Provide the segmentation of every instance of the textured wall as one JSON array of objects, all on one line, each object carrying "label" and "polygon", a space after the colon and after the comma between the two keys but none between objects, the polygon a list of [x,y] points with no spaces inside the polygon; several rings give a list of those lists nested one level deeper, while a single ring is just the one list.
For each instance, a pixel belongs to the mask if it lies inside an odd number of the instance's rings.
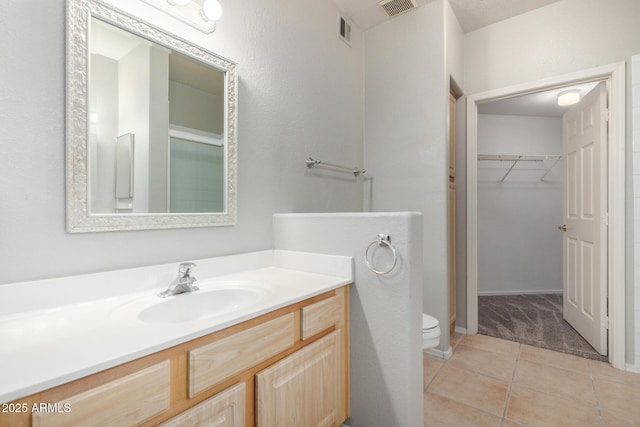
[{"label": "textured wall", "polygon": [[640,34],[637,30],[637,18],[640,14],[640,3],[636,0],[562,0],[555,3],[474,31],[465,35],[465,89],[471,94],[507,86],[626,60],[640,50]]},{"label": "textured wall", "polygon": [[[365,126],[367,170],[372,176],[370,200],[372,210],[380,212],[401,211],[416,211],[423,213],[423,302],[424,312],[436,317],[442,326],[448,324],[448,213],[448,129],[447,122],[449,77],[446,73],[444,11],[444,2],[436,1],[384,23],[366,32],[365,67]],[[449,349],[448,336],[443,334],[440,347],[443,351]]]},{"label": "textured wall", "polygon": [[[562,234],[555,228],[562,223],[562,164],[557,164],[541,182],[541,178],[554,161],[550,160],[539,164],[522,162],[515,166],[503,182],[499,182],[513,163],[507,162],[478,161],[478,294],[540,293],[546,291],[562,291],[563,269]],[[498,115],[478,115],[478,154],[502,154],[547,155],[562,154],[562,122],[560,118]]]},{"label": "textured wall", "polygon": [[111,0],[117,7],[124,9],[237,62],[239,79],[238,180],[238,223],[235,227],[106,233],[71,235],[65,233],[64,149],[65,4],[64,0],[7,0],[0,2],[0,140],[3,148],[0,157],[0,254],[3,272],[0,283],[76,274],[251,251],[271,247],[271,217],[274,212],[309,211],[358,211],[362,209],[362,183],[347,174],[337,174],[326,171],[307,171],[303,160],[310,155],[329,161],[358,165],[362,163],[363,140],[362,121],[363,78],[362,37],[356,28],[352,34],[352,49],[336,37],[337,8],[330,1],[294,0],[236,0],[224,3],[224,14],[215,33],[207,36],[171,18],[141,2],[126,0]]},{"label": "textured wall", "polygon": [[[346,423],[352,427],[423,426],[422,338],[421,334],[422,316],[422,249],[421,240],[422,218],[416,213],[354,213],[349,214],[295,214],[274,216],[274,248],[278,249],[341,255],[353,257],[355,262],[355,282],[351,287],[350,297],[351,389],[351,419]],[[379,276],[367,269],[364,258],[367,247],[380,233],[389,234],[398,255],[398,263],[389,275]],[[372,248],[369,256],[375,268],[381,270],[389,268],[392,260],[390,250]]]}]

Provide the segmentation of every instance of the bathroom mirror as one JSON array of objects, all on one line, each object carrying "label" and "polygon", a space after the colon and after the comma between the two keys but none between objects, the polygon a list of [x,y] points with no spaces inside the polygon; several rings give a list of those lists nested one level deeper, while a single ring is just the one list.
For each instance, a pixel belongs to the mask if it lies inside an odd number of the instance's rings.
[{"label": "bathroom mirror", "polygon": [[98,0],[67,0],[67,56],[66,119],[67,231],[72,232],[88,232],[233,225],[236,221],[236,135],[237,87],[236,64]]}]

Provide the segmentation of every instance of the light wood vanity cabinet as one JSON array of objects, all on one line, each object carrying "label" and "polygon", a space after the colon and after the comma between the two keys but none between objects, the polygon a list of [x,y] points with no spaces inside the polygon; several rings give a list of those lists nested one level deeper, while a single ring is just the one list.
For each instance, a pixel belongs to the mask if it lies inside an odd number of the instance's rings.
[{"label": "light wood vanity cabinet", "polygon": [[304,427],[339,426],[349,416],[348,375],[349,358],[348,335],[348,287],[345,286],[162,351],[92,375],[15,401],[19,405],[55,404],[64,411],[54,412],[0,414],[0,427],[39,426],[131,425],[176,427],[191,426],[249,427],[286,426]]}]

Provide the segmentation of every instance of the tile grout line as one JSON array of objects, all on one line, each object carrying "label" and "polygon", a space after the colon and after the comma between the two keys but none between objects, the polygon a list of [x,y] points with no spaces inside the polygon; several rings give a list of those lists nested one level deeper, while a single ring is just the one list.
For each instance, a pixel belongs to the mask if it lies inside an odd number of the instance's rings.
[{"label": "tile grout line", "polygon": [[511,394],[512,389],[515,378],[515,374],[517,369],[520,358],[521,348],[522,350],[522,344],[518,344],[518,352],[517,354],[513,372],[508,387],[506,399],[501,421],[501,426],[503,425],[506,419],[506,415],[510,400]]},{"label": "tile grout line", "polygon": [[[504,419],[497,415],[469,404],[458,401],[449,397],[443,396],[438,394],[434,392],[430,392],[440,397],[472,409],[479,412],[484,414],[490,417],[497,418],[500,422],[500,426],[502,426]],[[432,379],[429,383],[429,386],[425,387],[423,395],[429,392],[429,387],[444,367],[452,358],[447,359],[441,358],[445,361],[438,368]],[[456,349],[468,335],[464,334],[463,335],[452,349],[455,351],[455,347]],[[475,374],[488,377],[497,380],[507,382],[496,378],[473,371],[468,371]],[[523,427],[528,427],[523,425],[522,425]],[[521,425],[517,423],[515,424]]]},{"label": "tile grout line", "polygon": [[[423,385],[423,394],[427,392],[429,387],[431,384],[435,379],[442,368],[446,362],[446,359],[443,359],[444,361],[436,370],[433,376],[426,385]],[[427,354],[427,357],[431,357],[431,356]],[[423,358],[424,356],[425,352],[424,354],[423,352]],[[424,371],[423,373],[423,378],[424,376]]]},{"label": "tile grout line", "polygon": [[589,369],[589,375],[591,382],[593,390],[595,402],[595,406],[600,422],[600,426],[604,427],[604,420],[602,411],[600,403],[598,398],[598,394],[596,390],[595,380],[595,376],[593,371],[591,362],[588,360],[587,365]]},{"label": "tile grout line", "polygon": [[[433,376],[429,381],[427,384],[423,384],[423,396],[427,391],[428,393],[428,389],[431,384],[435,379],[440,371],[447,362],[449,360],[442,357],[443,362],[436,370],[436,371]],[[461,338],[452,349],[452,353],[462,339],[463,338]],[[427,353],[425,353],[423,349],[423,359],[425,354],[427,354],[427,357],[433,357]],[[423,378],[424,376],[424,371],[423,373]]]}]

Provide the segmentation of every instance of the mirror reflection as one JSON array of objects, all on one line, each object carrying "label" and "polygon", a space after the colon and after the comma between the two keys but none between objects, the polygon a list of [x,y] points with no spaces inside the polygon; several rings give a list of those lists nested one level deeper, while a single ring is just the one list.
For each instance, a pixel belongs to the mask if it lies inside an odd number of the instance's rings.
[{"label": "mirror reflection", "polygon": [[89,77],[89,130],[88,149],[89,153],[90,209],[92,214],[107,214],[224,212],[226,208],[226,165],[227,151],[225,132],[225,75],[224,71],[95,18],[91,18]]}]

